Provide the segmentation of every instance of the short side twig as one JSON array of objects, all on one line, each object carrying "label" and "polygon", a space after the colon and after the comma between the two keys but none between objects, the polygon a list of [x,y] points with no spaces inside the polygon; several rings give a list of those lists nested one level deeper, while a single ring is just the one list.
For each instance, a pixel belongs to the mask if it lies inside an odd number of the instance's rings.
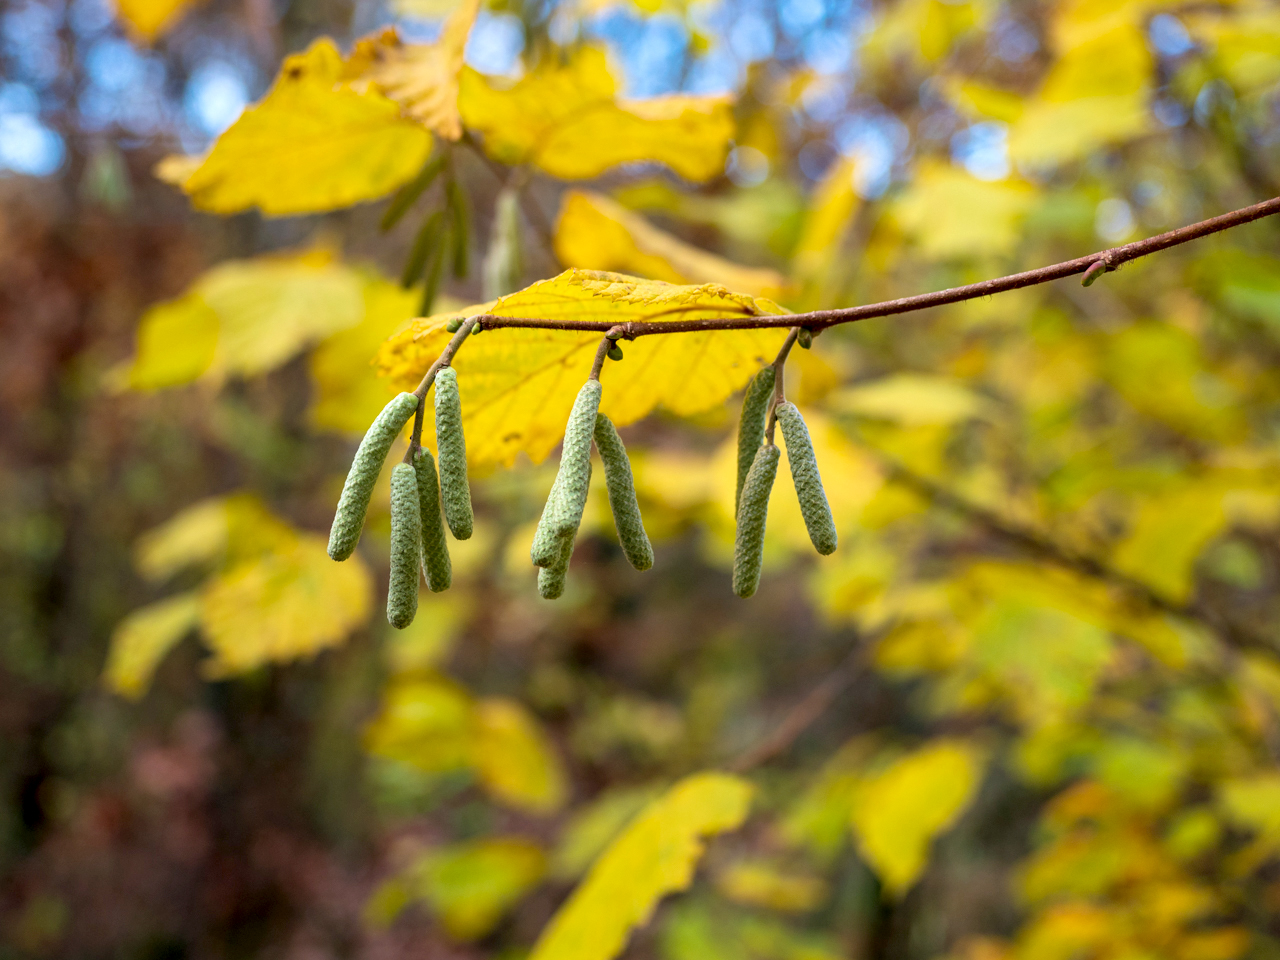
[{"label": "short side twig", "polygon": [[425,397],[439,370],[449,365],[453,357],[480,320],[476,317],[466,318],[436,360],[427,371],[413,393],[419,400],[409,447],[403,462],[410,463],[414,452],[420,447],[425,408]]}]

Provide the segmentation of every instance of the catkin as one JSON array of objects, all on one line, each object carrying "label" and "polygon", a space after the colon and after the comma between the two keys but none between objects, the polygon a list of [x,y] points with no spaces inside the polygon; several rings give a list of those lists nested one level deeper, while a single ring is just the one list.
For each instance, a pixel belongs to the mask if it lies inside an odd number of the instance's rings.
[{"label": "catkin", "polygon": [[421,525],[418,484],[414,468],[402,462],[393,469],[391,480],[391,530],[390,575],[387,603],[387,620],[396,629],[403,629],[413,621],[417,611]]},{"label": "catkin", "polygon": [[431,452],[423,447],[415,452],[413,463],[416,476],[421,522],[421,563],[428,588],[433,592],[441,592],[451,587],[451,561],[444,532],[439,496],[439,489],[436,468]]},{"label": "catkin", "polygon": [[328,556],[337,561],[343,561],[351,556],[359,540],[373,489],[389,450],[396,437],[417,408],[419,400],[413,393],[401,393],[386,405],[364,436],[348,473],[332,525],[328,547]]},{"label": "catkin", "polygon": [[774,387],[775,371],[774,366],[767,366],[759,371],[749,383],[744,397],[739,426],[738,441],[737,480],[735,498],[735,515],[741,500],[744,484],[758,450],[763,442],[769,401]]},{"label": "catkin", "polygon": [[466,450],[456,372],[452,367],[444,367],[435,376],[435,410],[441,496],[446,520],[455,538],[462,540],[470,538],[473,530],[473,514],[467,474]]},{"label": "catkin", "polygon": [[546,568],[555,564],[560,550],[559,540],[556,531],[556,514],[560,497],[560,486],[558,476],[549,494],[537,527],[531,549],[531,559],[535,566]]},{"label": "catkin", "polygon": [[630,463],[623,443],[610,419],[605,414],[597,414],[594,433],[595,443],[603,464],[608,495],[619,539],[627,559],[635,569],[644,571],[652,567],[654,558],[652,547],[644,528],[637,500]]},{"label": "catkin", "polygon": [[538,575],[538,588],[541,598],[550,600],[559,598],[563,593],[566,583],[567,571],[574,547],[573,536],[558,539],[556,557],[553,563],[540,569]]},{"label": "catkin", "polygon": [[482,278],[483,296],[485,300],[492,300],[519,289],[523,274],[518,191],[512,187],[504,187],[497,196],[488,249],[483,263]]},{"label": "catkin", "polygon": [[738,512],[733,575],[733,590],[739,597],[746,598],[755,594],[761,573],[764,538],[770,492],[775,480],[780,453],[779,448],[771,443],[760,447],[753,461],[743,488],[741,502]]},{"label": "catkin", "polygon": [[819,554],[828,555],[835,551],[837,544],[837,535],[829,504],[824,491],[809,433],[798,408],[793,403],[785,402],[777,405],[776,416],[784,437],[791,474],[805,523],[811,540]]},{"label": "catkin", "polygon": [[574,404],[567,423],[557,481],[560,489],[556,513],[554,519],[556,532],[559,537],[575,536],[585,508],[591,475],[590,452],[602,390],[598,380],[588,380],[581,389]]}]

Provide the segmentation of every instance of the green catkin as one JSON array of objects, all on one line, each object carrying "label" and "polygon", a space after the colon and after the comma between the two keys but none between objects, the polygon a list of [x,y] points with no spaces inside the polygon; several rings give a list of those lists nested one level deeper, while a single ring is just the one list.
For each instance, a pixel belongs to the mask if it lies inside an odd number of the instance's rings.
[{"label": "green catkin", "polygon": [[643,571],[652,568],[654,557],[652,547],[644,528],[636,496],[631,466],[623,443],[610,419],[605,414],[597,414],[594,439],[604,467],[608,495],[620,543],[628,560],[635,569]]},{"label": "green catkin", "polygon": [[346,479],[331,529],[328,550],[329,556],[336,561],[346,560],[352,555],[359,540],[373,489],[390,448],[395,439],[418,407],[418,399],[413,393],[401,393],[384,408],[366,433],[358,449]]},{"label": "green catkin", "polygon": [[837,534],[828,501],[825,495],[810,436],[801,414],[794,404],[785,401],[776,407],[776,416],[784,437],[791,474],[805,523],[811,540],[818,553],[829,556],[837,548]]},{"label": "green catkin", "polygon": [[559,554],[559,541],[557,537],[555,519],[560,497],[558,476],[550,491],[536,530],[530,553],[531,559],[535,566],[546,568],[554,565]]},{"label": "green catkin", "polygon": [[586,505],[591,473],[590,451],[602,392],[601,383],[590,378],[579,391],[567,423],[557,480],[560,490],[557,511],[554,519],[556,534],[561,538],[575,536]]},{"label": "green catkin", "polygon": [[467,474],[466,450],[456,372],[452,367],[444,367],[435,376],[435,413],[441,495],[446,521],[455,538],[462,540],[470,538],[473,530],[473,514]]},{"label": "green catkin", "polygon": [[450,179],[446,186],[447,203],[452,217],[453,258],[452,263],[453,273],[456,278],[465,278],[468,272],[470,237],[470,205],[465,193],[456,179]]},{"label": "green catkin", "polygon": [[520,231],[519,194],[514,187],[504,187],[497,196],[488,247],[482,269],[482,287],[484,300],[491,300],[512,292],[520,288],[523,275],[523,256]]},{"label": "green catkin", "polygon": [[396,629],[404,629],[414,620],[418,603],[421,524],[418,483],[414,467],[402,462],[393,469],[391,480],[391,527],[390,574],[387,603],[387,621]]},{"label": "green catkin", "polygon": [[743,487],[755,456],[763,441],[769,402],[774,387],[775,371],[774,366],[766,366],[749,383],[744,397],[739,427],[738,440],[737,479],[735,498],[735,515],[741,500]]},{"label": "green catkin", "polygon": [[756,592],[760,578],[769,498],[776,475],[780,454],[779,448],[772,444],[764,444],[757,452],[744,485],[737,521],[733,575],[733,590],[739,597],[748,598]]},{"label": "green catkin", "polygon": [[562,595],[565,588],[568,567],[573,552],[574,542],[572,536],[557,540],[557,552],[555,560],[551,565],[541,568],[538,574],[538,588],[541,598],[549,600],[557,599]]},{"label": "green catkin", "polygon": [[443,167],[445,160],[445,153],[438,152],[426,165],[414,180],[404,186],[395,194],[384,213],[380,226],[381,231],[386,232],[394,226],[432,183]]},{"label": "green catkin", "polygon": [[413,463],[416,476],[421,520],[421,562],[428,589],[433,592],[441,592],[451,587],[451,562],[442,520],[437,473],[434,460],[430,451],[420,447],[415,453]]}]

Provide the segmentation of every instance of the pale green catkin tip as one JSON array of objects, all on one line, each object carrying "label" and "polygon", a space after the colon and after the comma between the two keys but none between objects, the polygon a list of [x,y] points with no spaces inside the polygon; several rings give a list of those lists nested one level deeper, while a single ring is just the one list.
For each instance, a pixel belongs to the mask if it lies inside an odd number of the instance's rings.
[{"label": "pale green catkin tip", "polygon": [[749,383],[744,397],[739,427],[738,440],[737,480],[735,496],[735,515],[741,500],[743,487],[755,456],[763,441],[769,402],[774,387],[775,371],[774,366],[767,366],[759,371]]},{"label": "pale green catkin tip", "polygon": [[605,414],[597,414],[594,437],[604,468],[608,495],[620,543],[628,560],[635,569],[643,571],[652,568],[654,557],[652,547],[643,525],[635,490],[631,466],[623,443],[610,419]]},{"label": "pale green catkin tip", "polygon": [[332,526],[328,546],[328,556],[337,561],[343,561],[351,556],[359,540],[373,489],[391,446],[418,406],[418,399],[413,393],[401,393],[387,404],[367,431],[358,449],[346,479]]},{"label": "pale green catkin tip", "polygon": [[585,508],[590,482],[590,451],[602,389],[598,381],[589,379],[580,390],[568,419],[556,483],[560,492],[554,523],[557,537],[575,536]]},{"label": "pale green catkin tip", "polygon": [[556,534],[556,515],[559,503],[559,486],[557,478],[550,491],[536,530],[530,553],[532,562],[536,566],[545,568],[554,565],[559,552],[558,542]]},{"label": "pale green catkin tip", "polygon": [[451,587],[451,563],[441,515],[438,480],[434,460],[429,450],[420,447],[414,455],[414,468],[416,476],[421,520],[421,563],[428,588],[433,592],[441,592]]},{"label": "pale green catkin tip", "polygon": [[779,448],[771,443],[759,448],[744,485],[738,514],[733,575],[733,588],[736,595],[746,599],[755,593],[760,580],[769,497],[776,475],[780,452]]},{"label": "pale green catkin tip", "polygon": [[815,548],[823,556],[834,552],[837,546],[837,533],[828,501],[825,495],[810,436],[801,414],[794,404],[784,402],[776,407],[777,418],[785,440],[792,478],[808,533]]},{"label": "pale green catkin tip", "polygon": [[455,538],[465,540],[472,536],[474,520],[467,473],[466,450],[456,372],[452,367],[444,367],[435,376],[435,407],[439,476],[444,514],[449,527]]},{"label": "pale green catkin tip", "polygon": [[418,485],[414,468],[402,462],[394,468],[391,479],[391,529],[390,574],[387,603],[387,618],[392,627],[399,629],[407,627],[415,617],[418,603],[419,567],[421,524]]},{"label": "pale green catkin tip", "polygon": [[572,536],[557,540],[555,562],[540,569],[538,575],[538,588],[541,598],[549,600],[557,599],[562,595],[565,588],[568,568],[574,545]]}]

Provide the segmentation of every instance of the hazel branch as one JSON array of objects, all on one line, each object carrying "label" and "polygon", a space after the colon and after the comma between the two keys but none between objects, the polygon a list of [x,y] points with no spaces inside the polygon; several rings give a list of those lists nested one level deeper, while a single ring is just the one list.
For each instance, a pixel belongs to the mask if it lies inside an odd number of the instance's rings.
[{"label": "hazel branch", "polygon": [[[989,296],[1093,271],[1092,277],[1114,270],[1124,263],[1210,235],[1280,213],[1280,196],[1254,205],[1145,239],[1048,266],[949,289],[860,306],[795,314],[766,315],[665,322],[639,321],[623,324],[625,338],[630,340],[641,336],[717,330],[733,330],[804,326],[816,333],[829,327],[874,318],[903,314]],[[616,325],[608,321],[580,321],[480,315],[487,329],[496,329],[504,327],[606,332]]]}]

